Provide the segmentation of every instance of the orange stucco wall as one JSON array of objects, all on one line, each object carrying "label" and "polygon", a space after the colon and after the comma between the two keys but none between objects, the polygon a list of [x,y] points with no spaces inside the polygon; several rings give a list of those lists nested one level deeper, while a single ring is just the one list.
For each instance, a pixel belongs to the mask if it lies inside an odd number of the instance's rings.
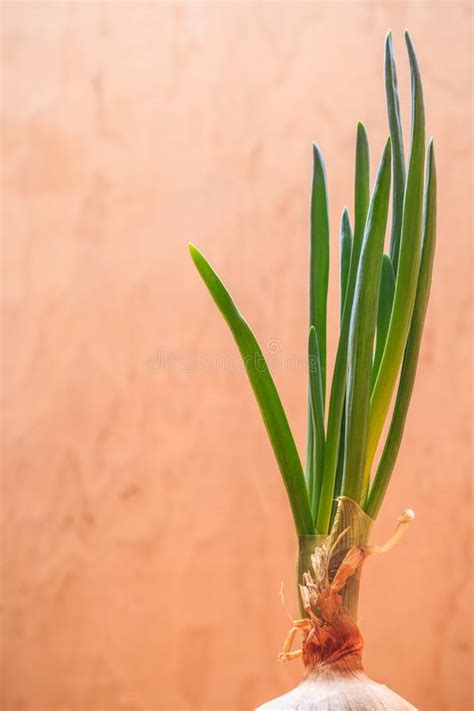
[{"label": "orange stucco wall", "polygon": [[361,608],[368,671],[426,711],[471,710],[470,687],[470,375],[471,48],[472,6],[468,3],[266,3],[16,2],[3,4],[4,267],[3,272],[3,562],[2,711],[237,711],[249,709],[292,686],[301,677],[299,662],[282,667],[275,659],[289,625],[277,596],[283,579],[290,606],[295,609],[292,581],[295,545],[288,506],[264,429],[229,335],[192,266],[185,244],[196,241],[223,275],[272,360],[277,382],[302,451],[305,426],[305,375],[301,365],[306,341],[308,201],[312,139],[319,142],[327,163],[332,233],[329,354],[333,359],[337,328],[337,225],[343,204],[352,205],[355,122],[363,118],[369,132],[374,170],[387,132],[382,71],[384,34],[393,27],[405,121],[409,126],[409,86],[402,31],[408,25],[416,44],[424,77],[429,132],[436,136],[439,179],[439,239],[432,296],[415,393],[394,481],[372,538],[383,542],[403,507],[413,506],[418,518],[402,543],[391,554],[368,561],[364,575]]}]

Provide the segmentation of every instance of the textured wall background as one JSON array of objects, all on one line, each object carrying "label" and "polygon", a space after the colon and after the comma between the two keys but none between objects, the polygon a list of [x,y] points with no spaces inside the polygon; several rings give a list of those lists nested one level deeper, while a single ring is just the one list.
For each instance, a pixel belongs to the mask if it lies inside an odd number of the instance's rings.
[{"label": "textured wall background", "polygon": [[[409,86],[402,31],[408,25],[414,37],[424,75],[429,132],[436,136],[439,177],[439,240],[433,290],[416,390],[396,475],[373,539],[380,541],[391,531],[396,517],[408,504],[417,511],[417,523],[395,551],[366,564],[361,606],[368,672],[428,711],[471,710],[470,681],[470,428],[470,211],[472,5],[468,3],[245,3],[20,2],[3,4],[4,310],[4,403],[2,711],[244,710],[286,690],[301,677],[300,663],[280,666],[275,658],[289,626],[277,596],[283,578],[293,608],[294,539],[289,511],[264,429],[229,335],[192,266],[185,245],[190,238],[201,247],[224,276],[267,351],[272,349],[277,381],[301,448],[305,429],[305,375],[290,358],[305,356],[308,205],[312,139],[318,140],[327,159],[333,242],[330,357],[334,354],[337,315],[336,260],[338,217],[345,202],[352,206],[354,136],[357,118],[367,122],[374,169],[386,134],[382,65],[384,32],[393,27],[407,128]],[[220,368],[215,356],[231,360]]]}]

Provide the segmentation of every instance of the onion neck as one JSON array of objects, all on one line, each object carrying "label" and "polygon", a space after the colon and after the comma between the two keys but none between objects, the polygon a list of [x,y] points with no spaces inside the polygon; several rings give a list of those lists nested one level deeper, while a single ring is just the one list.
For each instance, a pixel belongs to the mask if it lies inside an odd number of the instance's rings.
[{"label": "onion neck", "polygon": [[[298,543],[297,578],[301,617],[307,617],[313,613],[313,627],[307,634],[303,643],[303,661],[306,668],[307,676],[314,676],[355,673],[363,671],[362,661],[363,639],[357,624],[358,604],[360,581],[360,568],[350,577],[338,594],[342,605],[337,613],[328,617],[323,608],[319,609],[319,605],[310,612],[305,611],[299,586],[309,584],[304,578],[304,574],[309,572],[312,578],[321,580],[326,579],[331,583],[347,553],[353,548],[359,548],[367,545],[373,522],[354,500],[342,496],[338,501],[338,507],[331,531],[328,536],[309,535],[300,537]],[[323,569],[315,571],[312,557],[317,546],[322,546],[331,553],[326,557]],[[322,605],[324,594],[319,598]]]},{"label": "onion neck", "polygon": [[300,615],[302,618],[308,616],[304,609],[300,593],[299,587],[304,582],[303,577],[304,573],[313,571],[313,565],[311,559],[311,557],[316,547],[326,540],[326,536],[312,535],[306,535],[298,537],[298,548],[296,574],[297,596],[299,603]]},{"label": "onion neck", "polygon": [[[299,537],[296,575],[298,600],[300,601],[300,612],[302,617],[308,616],[303,609],[299,591],[299,585],[303,584],[303,573],[313,570],[311,557],[316,547],[329,539],[330,543],[334,548],[329,571],[329,580],[331,581],[344,557],[351,547],[357,547],[366,545],[374,522],[355,501],[347,497],[339,497],[338,505],[331,531],[328,536],[314,535],[307,535]],[[360,570],[347,582],[341,593],[344,607],[353,621],[357,622],[360,581]]]},{"label": "onion neck", "polygon": [[[369,517],[355,501],[347,497],[339,497],[338,506],[330,535],[332,545],[336,544],[334,548],[329,571],[329,580],[331,581],[344,557],[351,547],[365,546],[368,541],[374,521]],[[358,617],[358,606],[361,570],[359,570],[349,579],[341,592],[344,607],[353,621],[357,623]]]}]

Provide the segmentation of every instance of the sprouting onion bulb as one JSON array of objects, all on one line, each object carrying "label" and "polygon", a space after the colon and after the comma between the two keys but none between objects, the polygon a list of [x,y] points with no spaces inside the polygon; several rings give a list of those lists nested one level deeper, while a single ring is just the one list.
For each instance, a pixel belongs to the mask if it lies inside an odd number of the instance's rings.
[{"label": "sprouting onion bulb", "polygon": [[[433,140],[425,156],[425,118],[421,77],[416,55],[409,35],[405,33],[411,75],[411,142],[406,166],[395,60],[390,32],[385,42],[385,87],[389,131],[372,187],[369,170],[369,143],[364,123],[357,123],[353,218],[344,207],[339,228],[339,338],[330,379],[326,346],[330,235],[326,170],[321,149],[314,143],[310,219],[307,429],[306,463],[304,471],[283,405],[258,341],[220,278],[197,248],[190,244],[191,257],[231,331],[244,362],[286,489],[298,537],[297,580],[301,615],[292,624],[279,657],[281,662],[301,657],[306,669],[304,682],[289,693],[260,707],[258,711],[348,711],[357,707],[369,711],[417,711],[408,702],[364,675],[362,661],[362,638],[357,622],[360,565],[371,552],[384,552],[393,546],[414,516],[408,509],[399,519],[396,532],[385,546],[367,545],[371,529],[384,500],[401,443],[413,389],[430,289],[436,238],[436,173]],[[301,650],[292,648],[297,633],[303,637]],[[385,442],[380,440],[390,413]],[[378,463],[375,458],[380,444],[382,452]],[[391,223],[387,223],[391,201]]]}]

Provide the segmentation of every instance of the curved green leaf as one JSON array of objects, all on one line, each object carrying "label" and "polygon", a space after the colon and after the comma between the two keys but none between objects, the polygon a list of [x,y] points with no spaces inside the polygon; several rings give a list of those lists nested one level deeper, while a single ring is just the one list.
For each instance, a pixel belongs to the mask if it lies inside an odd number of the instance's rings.
[{"label": "curved green leaf", "polygon": [[314,528],[303,471],[294,440],[280,398],[260,347],[251,329],[237,308],[230,294],[216,273],[196,247],[191,244],[189,247],[192,259],[218,308],[221,312],[230,329],[239,349],[279,466],[288,495],[298,535],[313,534]]}]

